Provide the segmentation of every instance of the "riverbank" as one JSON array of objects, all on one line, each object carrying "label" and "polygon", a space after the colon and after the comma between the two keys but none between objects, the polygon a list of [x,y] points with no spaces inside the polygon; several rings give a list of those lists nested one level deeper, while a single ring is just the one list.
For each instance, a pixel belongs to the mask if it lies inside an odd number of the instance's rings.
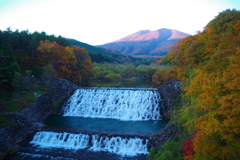
[{"label": "riverbank", "polygon": [[[29,105],[25,108],[18,112],[14,113],[6,113],[6,116],[11,120],[14,125],[9,127],[0,129],[1,136],[0,141],[0,150],[2,159],[6,153],[10,154],[17,151],[17,150],[21,149],[20,143],[24,141],[29,141],[37,131],[41,131],[45,127],[44,120],[51,114],[56,113],[60,113],[61,107],[77,88],[80,88],[76,84],[64,79],[51,79],[53,80],[46,81],[42,80],[37,83],[39,84],[47,86],[51,88],[49,92],[41,96],[34,102]],[[176,127],[169,127],[161,132],[157,132],[151,135],[151,143],[155,145],[154,147],[158,147],[175,134]],[[176,87],[176,85],[179,85],[179,81],[174,81],[168,83],[164,86],[158,89],[164,103],[166,102],[173,101],[171,97],[171,93],[178,93],[170,90],[174,89],[178,89],[181,87]],[[158,143],[156,139],[160,135],[167,138],[162,138],[161,143]],[[168,111],[171,111],[170,107],[173,105],[169,105],[166,107]],[[172,132],[171,136],[169,136],[169,132]],[[168,112],[168,116],[172,113]],[[168,136],[164,136],[165,133]]]},{"label": "riverbank", "polygon": [[24,140],[28,139],[36,132],[46,125],[42,124],[46,118],[51,114],[60,112],[60,108],[63,104],[73,93],[79,87],[73,83],[67,80],[63,79],[53,79],[46,81],[38,82],[42,85],[47,86],[51,88],[49,92],[39,97],[37,100],[18,112],[11,112],[5,114],[7,117],[14,125],[4,128],[0,129],[0,135],[1,133],[0,142],[0,153],[2,159],[5,154],[15,152],[22,147],[17,144]]}]

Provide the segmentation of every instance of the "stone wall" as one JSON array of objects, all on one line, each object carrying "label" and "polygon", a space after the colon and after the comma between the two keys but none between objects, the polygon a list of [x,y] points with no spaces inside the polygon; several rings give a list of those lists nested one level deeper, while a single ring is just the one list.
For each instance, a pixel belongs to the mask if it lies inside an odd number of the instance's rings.
[{"label": "stone wall", "polygon": [[10,147],[11,148],[17,149],[21,147],[16,143],[26,140],[32,136],[35,132],[41,130],[41,128],[45,126],[44,121],[49,115],[55,113],[59,113],[63,104],[73,93],[79,87],[75,84],[67,80],[63,79],[57,79],[45,80],[41,79],[36,83],[47,86],[51,88],[49,92],[39,97],[37,100],[18,112],[10,113],[6,113],[7,117],[12,121],[14,125],[10,127],[0,129],[0,152],[7,153]]},{"label": "stone wall", "polygon": [[[173,80],[168,82],[167,82],[157,88],[162,100],[162,106],[160,109],[161,114],[163,119],[169,119],[171,118],[174,105],[180,105],[175,103],[181,100],[181,91],[180,80]],[[166,141],[174,137],[179,133],[179,129],[177,124],[170,123],[160,130],[161,131],[153,132],[151,133],[149,138],[152,144],[156,149],[160,150],[162,145],[165,144]]]},{"label": "stone wall", "polygon": [[[49,92],[41,96],[34,102],[25,108],[20,111],[16,113],[7,113],[8,118],[13,122],[14,126],[9,127],[0,129],[0,152],[6,153],[10,150],[21,148],[17,143],[25,140],[29,140],[36,132],[42,130],[43,127],[45,127],[44,120],[51,114],[60,112],[62,106],[78,87],[77,85],[67,80],[63,79],[50,79],[46,80],[44,79],[40,79],[34,83],[38,84],[48,86],[52,89]],[[179,80],[173,80],[162,85],[157,88],[162,98],[163,106],[160,111],[164,119],[170,119],[172,112],[174,104],[174,100],[180,99],[180,95],[181,91],[180,87]],[[159,149],[166,141],[166,140],[170,139],[176,135],[178,131],[178,128],[176,124],[168,124],[166,127],[157,132],[151,133],[150,138],[151,142],[153,146]]]},{"label": "stone wall", "polygon": [[169,140],[174,137],[179,133],[179,129],[177,125],[177,124],[170,123],[165,127],[161,129],[162,130],[156,132],[152,132],[149,137],[150,140],[152,145],[157,149],[160,150],[162,145],[165,144],[166,141]]},{"label": "stone wall", "polygon": [[180,80],[173,80],[168,82],[167,82],[157,88],[158,91],[161,97],[163,103],[161,109],[160,107],[160,112],[162,116],[163,119],[170,119],[172,115],[173,107],[176,104],[173,104],[181,99],[180,93],[181,94]]}]

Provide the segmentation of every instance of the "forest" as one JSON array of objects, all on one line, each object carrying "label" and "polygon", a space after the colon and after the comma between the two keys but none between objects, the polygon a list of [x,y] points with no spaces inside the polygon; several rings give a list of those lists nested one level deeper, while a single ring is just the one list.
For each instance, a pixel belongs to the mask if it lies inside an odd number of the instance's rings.
[{"label": "forest", "polygon": [[152,160],[184,159],[187,160],[237,160],[240,156],[240,11],[228,9],[222,12],[207,24],[203,31],[199,32],[195,35],[186,37],[173,46],[171,48],[167,56],[163,58],[162,62],[174,65],[174,77],[181,80],[181,84],[183,89],[182,98],[182,102],[176,102],[173,114],[170,122],[177,123],[182,130],[176,137],[166,143],[162,146],[163,150],[158,151],[153,148],[148,158]]},{"label": "forest", "polygon": [[13,125],[4,114],[7,112],[16,112],[25,107],[29,104],[35,101],[37,97],[33,95],[41,95],[47,92],[48,88],[40,85],[36,82],[41,81],[47,82],[49,79],[56,78],[65,78],[78,84],[82,84],[92,72],[93,66],[91,59],[86,49],[71,45],[64,37],[60,36],[48,35],[44,32],[37,32],[31,33],[27,30],[21,31],[13,31],[9,28],[4,31],[0,31],[0,104],[0,128]]},{"label": "forest", "polygon": [[0,31],[0,53],[1,58],[0,75],[0,84],[10,85],[14,77],[18,73],[23,75],[30,72],[31,75],[36,77],[53,78],[65,78],[75,82],[79,82],[80,81],[90,74],[90,72],[93,67],[91,60],[86,50],[77,46],[71,46],[69,42],[64,38],[60,36],[56,37],[53,35],[49,36],[44,32],[38,33],[40,32],[29,33],[28,30],[23,31],[19,32],[19,30],[13,31],[9,28],[5,31]]},{"label": "forest", "polygon": [[90,56],[93,63],[103,63],[126,64],[126,63],[135,65],[139,65],[143,64],[148,65],[152,62],[149,60],[145,60],[140,58],[136,58],[129,56],[124,55],[119,52],[115,51],[115,50],[103,48],[101,47],[97,47],[72,39],[67,39],[71,44],[72,45],[76,45],[82,48],[84,48],[88,51],[89,55]]},{"label": "forest", "polygon": [[[19,30],[13,31],[9,28],[5,31],[0,31],[0,54],[1,58],[0,75],[0,85],[6,86],[4,85],[10,86],[15,74],[19,73],[23,76],[29,74],[32,76],[46,78],[64,78],[72,81],[80,85],[84,85],[83,82],[87,80],[89,76],[98,78],[99,79],[104,79],[108,73],[113,73],[110,75],[117,74],[121,74],[120,77],[136,77],[136,73],[140,77],[147,77],[151,80],[153,75],[158,68],[156,66],[160,62],[157,60],[151,61],[122,55],[119,53],[115,53],[112,51],[107,51],[70,39],[66,39],[60,36],[48,35],[44,32],[37,32],[31,33],[27,30],[19,32]],[[128,69],[135,74],[126,73]],[[111,76],[108,80],[114,80]],[[156,63],[151,67],[148,65]],[[87,47],[90,51],[90,53],[86,49]]]},{"label": "forest", "polygon": [[[171,47],[167,56],[162,59],[148,61],[121,56],[118,53],[104,54],[93,51],[89,51],[75,43],[61,36],[48,35],[44,32],[37,32],[31,33],[27,30],[21,31],[13,31],[9,28],[4,31],[0,31],[0,81],[1,107],[0,118],[1,122],[0,127],[5,127],[10,125],[4,117],[2,116],[4,112],[17,111],[30,103],[30,96],[24,98],[22,95],[37,87],[28,84],[28,79],[33,78],[46,80],[50,78],[60,78],[67,79],[74,82],[80,86],[84,86],[89,78],[112,80],[122,79],[132,81],[137,79],[150,80],[154,82],[158,85],[173,79],[180,79],[183,92],[181,101],[176,101],[172,117],[169,122],[178,124],[181,131],[176,137],[168,141],[162,146],[162,150],[151,149],[148,159],[153,160],[185,159],[186,160],[237,160],[240,156],[240,48],[240,11],[228,9],[222,12],[206,25],[205,28],[194,35],[186,37]],[[18,96],[16,104],[11,100]],[[40,88],[43,93],[45,88]]]},{"label": "forest", "polygon": [[43,81],[47,81],[52,78],[67,79],[75,83],[80,86],[88,86],[89,79],[95,79],[107,81],[124,80],[128,82],[133,82],[139,80],[151,81],[155,72],[160,69],[164,71],[172,66],[160,65],[159,66],[160,60],[145,60],[122,55],[119,53],[98,48],[71,39],[67,39],[61,36],[48,35],[44,32],[37,32],[31,33],[27,30],[20,31],[18,30],[12,31],[10,27],[4,31],[0,31],[0,110],[0,127],[5,127],[11,125],[4,115],[5,112],[15,112],[25,107],[37,98],[33,96],[35,93],[42,94],[46,93],[48,88],[41,86],[36,82]]}]

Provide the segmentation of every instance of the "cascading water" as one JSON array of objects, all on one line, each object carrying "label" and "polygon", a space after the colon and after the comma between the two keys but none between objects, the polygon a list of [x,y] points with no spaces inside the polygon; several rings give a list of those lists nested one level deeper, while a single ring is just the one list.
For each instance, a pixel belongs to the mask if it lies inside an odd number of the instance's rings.
[{"label": "cascading water", "polygon": [[30,143],[32,144],[39,145],[44,148],[49,147],[63,148],[72,149],[83,149],[87,147],[88,147],[89,137],[90,139],[89,135],[81,134],[60,133],[53,132],[37,132]]},{"label": "cascading water", "polygon": [[90,149],[90,150],[97,151],[106,151],[124,156],[135,156],[138,154],[148,154],[148,149],[147,147],[148,141],[147,139],[144,145],[143,142],[145,140],[138,138],[132,138],[128,139],[119,137],[110,137],[112,138],[106,137],[101,137],[98,142],[98,136],[94,134],[92,142],[93,144],[93,145]]},{"label": "cascading water", "polygon": [[[67,159],[74,159],[89,160],[93,159],[106,160],[118,160],[123,158],[127,160],[137,159],[140,160],[146,160],[146,154],[148,154],[148,150],[151,145],[147,137],[147,135],[154,126],[159,127],[158,122],[161,118],[159,110],[161,99],[157,91],[153,89],[99,89],[93,88],[91,89],[77,89],[73,95],[71,96],[63,107],[60,117],[65,117],[64,121],[58,121],[58,123],[65,123],[65,126],[53,126],[57,128],[51,129],[50,130],[37,132],[34,136],[28,147],[17,153],[16,158],[12,159],[22,159],[26,160],[39,159],[56,159],[60,160]],[[64,128],[60,128],[59,132],[57,127],[70,127],[74,133],[66,133]],[[136,128],[142,128],[148,132],[144,133]],[[110,129],[102,126],[115,126]],[[78,131],[76,127],[71,126],[81,126]],[[134,130],[129,131],[129,127]],[[81,123],[76,125],[75,122]],[[99,130],[96,126],[101,127]],[[96,120],[98,123],[94,124]],[[149,130],[145,128],[150,127]],[[117,131],[116,127],[119,128]]]},{"label": "cascading water", "polygon": [[37,132],[34,137],[32,141],[30,143],[38,146],[44,148],[57,148],[72,149],[76,150],[80,149],[84,149],[88,148],[89,150],[96,151],[106,151],[117,154],[123,156],[135,156],[139,154],[148,154],[148,150],[147,146],[148,144],[148,140],[146,140],[138,138],[128,138],[130,139],[119,137],[108,137],[104,136],[100,137],[98,135],[76,134],[68,133],[46,132]]},{"label": "cascading water", "polygon": [[63,108],[63,116],[77,116],[81,117],[104,118],[111,118],[123,120],[159,120],[161,117],[159,110],[159,106],[160,96],[157,91],[151,90],[130,90],[124,89],[126,90],[116,89],[112,90],[108,89],[78,89],[69,99],[66,104]]}]

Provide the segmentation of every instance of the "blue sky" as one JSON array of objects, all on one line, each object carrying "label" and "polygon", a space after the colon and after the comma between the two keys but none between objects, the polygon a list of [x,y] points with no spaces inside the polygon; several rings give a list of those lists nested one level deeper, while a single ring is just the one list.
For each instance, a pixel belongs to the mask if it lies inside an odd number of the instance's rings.
[{"label": "blue sky", "polygon": [[10,27],[14,30],[19,29],[19,31],[28,29],[30,32],[39,31],[39,32],[44,31],[48,34],[61,35],[67,38],[72,38],[93,45],[98,45],[107,43],[124,37],[140,30],[156,30],[162,28],[174,29],[191,34],[195,34],[197,31],[201,31],[206,25],[206,24],[221,12],[225,10],[234,8],[240,11],[240,0],[0,0],[0,30],[6,30],[6,28]]}]

